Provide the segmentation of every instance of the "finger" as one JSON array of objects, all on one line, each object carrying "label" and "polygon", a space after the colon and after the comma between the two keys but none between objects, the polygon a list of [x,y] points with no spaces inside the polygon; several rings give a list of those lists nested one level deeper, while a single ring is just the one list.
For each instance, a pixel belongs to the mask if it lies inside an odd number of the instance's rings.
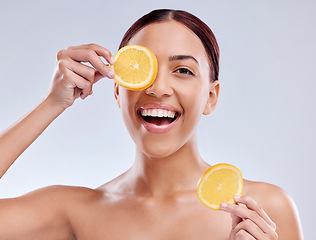
[{"label": "finger", "polygon": [[61,60],[59,61],[64,61],[67,63],[63,64],[70,70],[84,78],[89,81],[92,85],[95,81],[96,70],[95,69],[91,67],[80,63],[75,61],[73,61],[69,58],[70,59]]},{"label": "finger", "polygon": [[259,216],[256,212],[247,208],[245,208],[241,206],[233,204],[221,204],[221,209],[232,214],[236,215],[241,218],[244,219],[249,219],[255,223],[263,232],[267,233],[271,232],[272,229],[271,228],[264,220],[264,219]]},{"label": "finger", "polygon": [[[92,90],[92,86],[91,82],[85,79],[72,71],[68,70],[64,72],[65,79],[67,79],[71,83],[74,89],[74,94],[75,98],[77,98],[79,93],[82,99],[84,99],[91,94]],[[76,90],[77,87],[78,89],[79,87],[80,91]]]},{"label": "finger", "polygon": [[[74,61],[69,58],[63,58],[57,62],[57,66],[60,72],[60,73],[64,75],[64,80],[72,85],[73,88],[78,87],[74,81],[76,82],[76,80],[81,82],[83,78],[84,79],[89,82],[90,87],[87,89],[90,89],[90,95],[92,92],[92,86],[94,82],[94,80],[95,70],[92,68]],[[75,98],[77,98],[80,96],[77,96],[78,91],[76,89],[75,94]],[[79,92],[82,93],[81,89]]]},{"label": "finger", "polygon": [[75,99],[79,98],[82,94],[82,90],[80,88],[76,87],[75,86],[74,93],[74,97]]},{"label": "finger", "polygon": [[234,214],[231,214],[232,222],[232,228],[234,229],[242,220],[243,219],[239,217]]},{"label": "finger", "polygon": [[[100,80],[100,79],[104,78],[104,76],[93,68],[91,67],[72,60],[71,58],[64,58],[60,60],[59,60],[57,64],[58,64],[59,68],[68,69],[74,72],[79,75],[88,80],[93,84]],[[106,68],[109,68],[110,71],[110,69],[107,65]]]},{"label": "finger", "polygon": [[232,233],[233,237],[234,235],[233,239],[238,239],[238,240],[242,239],[253,240],[257,240],[246,231],[242,229],[236,233]]},{"label": "finger", "polygon": [[[104,76],[100,73],[97,71],[95,73],[94,83],[98,82],[100,79],[104,78]],[[112,77],[107,77],[110,78],[115,78],[111,76]]]},{"label": "finger", "polygon": [[255,200],[248,196],[237,196],[233,199],[239,204],[243,204],[247,206],[247,208],[254,211],[266,222],[275,230],[276,230],[276,226],[275,224],[270,218],[267,214]]},{"label": "finger", "polygon": [[[243,219],[236,215],[232,213],[231,212],[232,224],[232,228],[234,229]],[[227,203],[222,203],[220,206],[223,211],[227,206]]]},{"label": "finger", "polygon": [[101,59],[94,50],[90,49],[74,49],[70,50],[63,50],[59,52],[58,57],[61,59],[69,57],[70,58],[75,61],[80,62],[87,62],[91,64],[97,71],[105,77],[112,78],[113,78],[115,74],[110,69]]},{"label": "finger", "polygon": [[[74,72],[79,75],[88,80],[93,84],[97,82],[104,77],[101,73],[97,71],[93,68],[89,66],[82,64],[78,62],[74,61],[71,60],[66,66],[68,69]],[[110,71],[110,69],[107,65],[106,68],[108,68],[108,71]],[[62,61],[67,61],[67,59],[65,60],[59,60]]]},{"label": "finger", "polygon": [[[247,219],[242,221],[232,230],[232,234],[238,239],[238,234],[246,235],[251,236],[255,239],[266,239],[267,235],[253,222],[249,219]],[[246,239],[248,239],[247,237]]]},{"label": "finger", "polygon": [[113,64],[114,64],[115,61],[111,53],[108,49],[96,44],[92,43],[91,44],[87,44],[76,46],[71,46],[66,49],[68,49],[72,50],[79,49],[90,49],[94,50],[97,54],[98,56],[102,56],[108,63]]}]

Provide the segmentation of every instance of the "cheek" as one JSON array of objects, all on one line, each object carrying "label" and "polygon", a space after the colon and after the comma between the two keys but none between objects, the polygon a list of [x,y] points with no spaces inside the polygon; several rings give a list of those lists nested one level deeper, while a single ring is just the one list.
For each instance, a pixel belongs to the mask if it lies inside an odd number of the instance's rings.
[{"label": "cheek", "polygon": [[130,110],[135,107],[136,103],[139,98],[140,91],[134,91],[126,89],[127,88],[120,87],[120,100],[121,108],[125,110]]},{"label": "cheek", "polygon": [[184,87],[184,85],[180,88],[179,89],[179,97],[181,100],[181,104],[186,114],[192,116],[190,117],[198,116],[198,118],[202,115],[205,105],[207,101],[208,93],[207,88],[207,84],[206,84],[202,81],[197,80],[197,81]]},{"label": "cheek", "polygon": [[126,126],[130,132],[131,128],[135,122],[137,116],[135,107],[137,102],[139,92],[129,90],[122,88],[120,90],[120,103],[121,113]]}]

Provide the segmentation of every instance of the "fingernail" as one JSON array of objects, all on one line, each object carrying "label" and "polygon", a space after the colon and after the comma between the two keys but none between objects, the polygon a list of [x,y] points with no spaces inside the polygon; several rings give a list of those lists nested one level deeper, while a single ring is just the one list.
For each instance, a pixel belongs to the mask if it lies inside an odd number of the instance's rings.
[{"label": "fingernail", "polygon": [[108,73],[109,77],[113,78],[115,75],[116,74],[112,71],[109,71]]},{"label": "fingernail", "polygon": [[220,207],[222,208],[226,208],[228,206],[227,203],[221,203]]}]

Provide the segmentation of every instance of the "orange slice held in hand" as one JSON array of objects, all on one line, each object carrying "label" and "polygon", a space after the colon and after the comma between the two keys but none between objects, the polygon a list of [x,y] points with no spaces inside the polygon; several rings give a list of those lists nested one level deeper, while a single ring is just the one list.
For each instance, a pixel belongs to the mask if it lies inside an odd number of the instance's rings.
[{"label": "orange slice held in hand", "polygon": [[133,90],[141,90],[146,88],[150,86],[154,81],[157,75],[158,65],[156,57],[150,50],[145,47],[137,45],[128,45],[118,50],[119,51],[114,55],[115,63],[110,65],[110,68],[116,73],[114,80],[120,85],[126,88]]},{"label": "orange slice held in hand", "polygon": [[214,210],[220,210],[220,203],[236,203],[233,196],[242,194],[243,187],[243,183],[242,174],[240,170],[234,166],[229,164],[224,163],[220,163],[212,166],[206,170],[200,179],[198,185],[197,190],[197,194],[200,201],[206,206]]}]

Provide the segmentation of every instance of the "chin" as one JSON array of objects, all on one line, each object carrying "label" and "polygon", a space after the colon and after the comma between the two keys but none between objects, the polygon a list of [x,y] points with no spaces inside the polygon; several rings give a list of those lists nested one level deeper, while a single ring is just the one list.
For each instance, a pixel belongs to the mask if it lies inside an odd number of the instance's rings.
[{"label": "chin", "polygon": [[145,144],[140,148],[139,149],[149,158],[164,158],[168,157],[172,155],[179,150],[180,146],[176,147],[175,145],[167,143],[162,144],[161,142],[157,144]]}]

